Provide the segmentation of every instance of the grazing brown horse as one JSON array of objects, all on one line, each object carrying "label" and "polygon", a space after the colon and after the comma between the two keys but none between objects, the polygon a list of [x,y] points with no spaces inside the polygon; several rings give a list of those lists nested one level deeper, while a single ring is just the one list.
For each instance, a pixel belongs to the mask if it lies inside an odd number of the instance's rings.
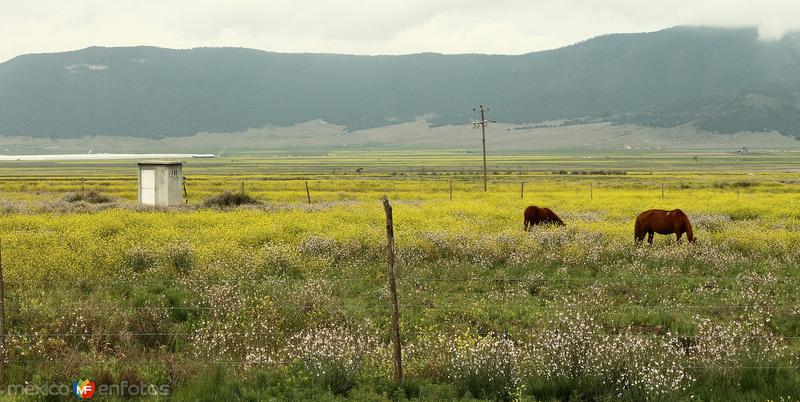
[{"label": "grazing brown horse", "polygon": [[528,206],[524,212],[524,230],[527,231],[535,225],[542,224],[548,224],[565,225],[563,221],[551,210],[548,208],[541,208],[534,206]]},{"label": "grazing brown horse", "polygon": [[683,233],[686,233],[690,243],[694,243],[696,239],[693,234],[692,226],[687,215],[681,209],[676,209],[671,211],[652,209],[642,213],[637,217],[635,225],[635,239],[637,243],[641,243],[648,234],[648,243],[652,245],[653,241],[654,233],[665,234],[676,234],[676,242],[680,243]]}]

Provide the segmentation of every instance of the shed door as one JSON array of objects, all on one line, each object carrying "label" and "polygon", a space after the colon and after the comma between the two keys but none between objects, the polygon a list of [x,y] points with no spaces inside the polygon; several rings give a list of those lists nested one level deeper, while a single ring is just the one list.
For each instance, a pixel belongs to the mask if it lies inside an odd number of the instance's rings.
[{"label": "shed door", "polygon": [[155,170],[141,170],[141,203],[145,205],[155,205]]}]

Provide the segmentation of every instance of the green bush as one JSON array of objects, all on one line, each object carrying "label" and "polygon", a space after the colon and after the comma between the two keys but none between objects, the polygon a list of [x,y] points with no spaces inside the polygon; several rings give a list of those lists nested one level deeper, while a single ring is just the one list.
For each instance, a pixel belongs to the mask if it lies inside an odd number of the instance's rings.
[{"label": "green bush", "polygon": [[202,203],[203,207],[219,207],[217,208],[231,207],[243,205],[250,205],[259,204],[258,200],[245,193],[226,191],[220,194],[210,196],[204,199]]},{"label": "green bush", "polygon": [[748,208],[739,208],[734,210],[730,211],[729,215],[731,220],[735,221],[750,220],[758,219],[760,217],[760,213],[754,209]]},{"label": "green bush", "polygon": [[87,191],[73,192],[65,194],[61,199],[66,202],[73,203],[83,202],[93,204],[98,204],[111,203],[116,200],[112,197],[95,190]]}]

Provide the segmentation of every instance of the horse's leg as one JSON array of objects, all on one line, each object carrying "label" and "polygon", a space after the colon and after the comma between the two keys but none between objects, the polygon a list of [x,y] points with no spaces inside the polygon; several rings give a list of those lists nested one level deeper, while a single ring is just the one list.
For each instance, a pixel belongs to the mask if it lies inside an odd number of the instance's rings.
[{"label": "horse's leg", "polygon": [[648,242],[651,246],[653,244],[654,234],[654,233],[655,232],[652,231],[648,232]]},{"label": "horse's leg", "polygon": [[676,242],[677,244],[681,244],[681,238],[683,234],[683,232],[679,231],[677,232],[676,233]]}]

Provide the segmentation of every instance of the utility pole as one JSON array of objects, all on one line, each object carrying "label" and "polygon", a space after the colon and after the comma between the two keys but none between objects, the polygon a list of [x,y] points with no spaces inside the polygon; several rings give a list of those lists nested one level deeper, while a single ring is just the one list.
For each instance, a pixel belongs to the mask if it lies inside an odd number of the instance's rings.
[{"label": "utility pole", "polygon": [[473,128],[481,127],[482,131],[483,162],[484,189],[485,193],[487,190],[487,172],[486,153],[486,149],[485,128],[488,122],[496,122],[494,121],[487,121],[485,118],[485,112],[490,109],[481,105],[477,108],[473,108],[473,111],[480,111],[481,120],[473,123]]}]

